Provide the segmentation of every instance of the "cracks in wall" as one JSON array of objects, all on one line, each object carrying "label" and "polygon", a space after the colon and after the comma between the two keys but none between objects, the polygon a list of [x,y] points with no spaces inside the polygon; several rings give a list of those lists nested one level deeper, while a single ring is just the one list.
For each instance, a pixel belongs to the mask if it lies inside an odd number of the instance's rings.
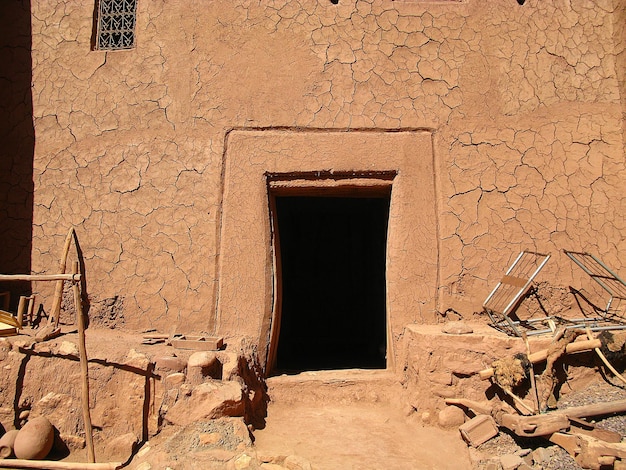
[{"label": "cracks in wall", "polygon": [[[103,282],[116,287],[140,281],[141,290],[130,303],[140,312],[166,311],[169,318],[187,309],[194,315],[213,307],[180,297],[209,297],[216,287],[219,234],[223,160],[229,128],[314,128],[320,130],[419,128],[437,129],[436,156],[440,172],[441,246],[440,288],[468,292],[476,279],[482,287],[499,269],[507,253],[521,247],[589,247],[612,258],[624,249],[621,182],[625,176],[620,118],[610,107],[619,102],[611,28],[605,26],[612,12],[605,2],[529,3],[524,9],[502,8],[500,3],[440,5],[358,0],[341,3],[276,0],[261,2],[245,0],[220,9],[196,9],[187,21],[167,2],[147,6],[138,21],[138,50],[124,53],[90,52],[84,38],[91,37],[92,10],[74,2],[33,3],[33,98],[38,150],[35,163],[34,258],[37,271],[56,264],[53,250],[41,244],[71,223],[80,224],[92,235],[93,264],[105,274]],[[277,60],[247,75],[246,61],[259,57]],[[176,272],[177,280],[164,286],[155,279]],[[159,307],[146,307],[149,296],[159,298]],[[296,72],[297,84],[286,79]]]}]

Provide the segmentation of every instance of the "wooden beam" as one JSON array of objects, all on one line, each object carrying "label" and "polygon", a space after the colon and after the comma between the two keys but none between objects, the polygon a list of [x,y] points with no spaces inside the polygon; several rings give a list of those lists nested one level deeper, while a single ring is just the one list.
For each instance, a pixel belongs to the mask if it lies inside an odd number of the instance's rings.
[{"label": "wooden beam", "polygon": [[30,275],[20,274],[12,275],[0,274],[0,281],[57,281],[61,280],[70,281],[80,281],[82,275],[78,274],[52,274],[48,275],[40,274]]}]

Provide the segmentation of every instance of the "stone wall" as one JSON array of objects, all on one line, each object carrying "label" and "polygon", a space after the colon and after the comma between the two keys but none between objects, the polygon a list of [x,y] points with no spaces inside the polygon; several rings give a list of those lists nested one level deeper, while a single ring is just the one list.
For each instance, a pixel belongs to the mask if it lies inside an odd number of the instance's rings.
[{"label": "stone wall", "polygon": [[[447,2],[374,0],[306,1],[291,0],[190,2],[179,0],[138,2],[135,50],[116,52],[92,51],[93,2],[32,0],[32,93],[36,142],[33,177],[34,189],[32,268],[36,272],[54,272],[68,226],[75,225],[85,259],[91,301],[117,297],[123,300],[127,327],[188,331],[211,330],[216,310],[220,263],[219,253],[228,138],[231,130],[392,131],[421,130],[432,134],[435,200],[428,202],[437,215],[435,289],[416,294],[407,311],[432,305],[417,321],[435,321],[437,310],[477,311],[488,292],[522,248],[554,254],[541,279],[563,288],[580,280],[577,271],[559,251],[563,248],[592,251],[619,272],[624,270],[625,235],[623,182],[626,177],[623,134],[624,4],[616,0],[526,1],[522,7],[514,0]],[[404,256],[417,266],[424,261],[410,250]],[[321,164],[313,159],[309,166],[322,171]],[[354,162],[354,171],[368,170]]]}]

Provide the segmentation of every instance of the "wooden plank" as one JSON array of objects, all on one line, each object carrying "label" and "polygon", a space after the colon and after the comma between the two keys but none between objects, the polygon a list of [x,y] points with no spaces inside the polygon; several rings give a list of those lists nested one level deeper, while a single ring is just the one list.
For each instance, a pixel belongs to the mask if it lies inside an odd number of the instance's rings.
[{"label": "wooden plank", "polygon": [[18,321],[16,317],[15,317],[9,312],[3,311],[5,310],[0,310],[0,322],[12,326],[16,328],[21,328],[21,324]]},{"label": "wooden plank", "polygon": [[0,323],[0,337],[7,336],[12,336],[17,334],[18,333],[17,328],[7,325]]}]

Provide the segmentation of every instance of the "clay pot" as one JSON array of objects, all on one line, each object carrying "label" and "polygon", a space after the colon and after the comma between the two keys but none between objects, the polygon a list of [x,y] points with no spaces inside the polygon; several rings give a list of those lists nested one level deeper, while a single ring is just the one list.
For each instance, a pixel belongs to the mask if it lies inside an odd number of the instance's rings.
[{"label": "clay pot", "polygon": [[47,418],[43,417],[38,417],[27,422],[22,428],[15,439],[14,446],[14,452],[17,459],[28,459],[35,460],[45,458],[52,448],[54,441],[54,428]]},{"label": "clay pot", "polygon": [[13,451],[14,447],[14,442],[18,433],[18,430],[10,430],[4,434],[0,440],[0,459],[4,459],[9,458],[15,453]]}]

